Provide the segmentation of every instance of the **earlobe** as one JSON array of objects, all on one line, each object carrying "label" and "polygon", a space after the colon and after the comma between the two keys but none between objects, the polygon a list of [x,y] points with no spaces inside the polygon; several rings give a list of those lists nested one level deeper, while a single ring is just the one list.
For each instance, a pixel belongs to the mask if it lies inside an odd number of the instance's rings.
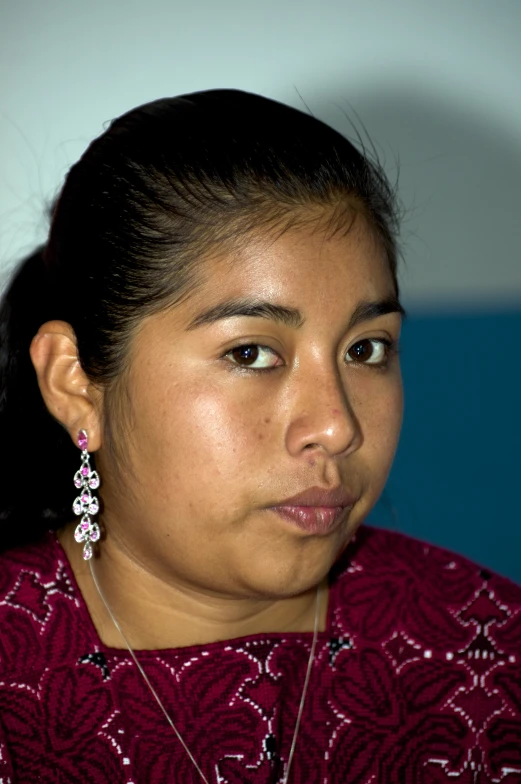
[{"label": "earlobe", "polygon": [[61,321],[50,321],[41,326],[30,347],[30,356],[35,368],[41,393],[48,410],[68,431],[76,445],[78,430],[87,430],[89,437],[89,451],[96,451],[101,445],[101,392],[92,385],[79,363],[75,333],[68,323]]}]

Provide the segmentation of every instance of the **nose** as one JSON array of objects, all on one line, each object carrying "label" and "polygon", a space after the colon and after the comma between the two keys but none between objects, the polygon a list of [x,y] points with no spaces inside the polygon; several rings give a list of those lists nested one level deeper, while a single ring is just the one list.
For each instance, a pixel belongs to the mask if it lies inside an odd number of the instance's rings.
[{"label": "nose", "polygon": [[344,456],[357,450],[362,443],[362,431],[348,396],[348,392],[337,368],[331,367],[314,373],[295,381],[297,387],[291,400],[291,416],[286,435],[286,445],[289,453],[293,456],[298,456],[305,451],[322,450],[329,456]]}]

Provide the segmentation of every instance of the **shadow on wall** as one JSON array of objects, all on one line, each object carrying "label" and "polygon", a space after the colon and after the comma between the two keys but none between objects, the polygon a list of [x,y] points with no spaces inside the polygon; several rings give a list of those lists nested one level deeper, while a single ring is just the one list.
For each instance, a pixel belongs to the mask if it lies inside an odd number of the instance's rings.
[{"label": "shadow on wall", "polygon": [[[371,517],[373,523],[398,529],[454,550],[521,583],[521,145],[490,117],[481,117],[467,105],[420,89],[409,92],[398,86],[349,95],[349,100],[382,152],[390,179],[396,179],[396,156],[400,162],[399,192],[407,212],[403,236],[405,267],[401,280],[405,303],[412,315],[403,330],[402,355],[406,401],[402,440],[386,490]],[[318,116],[352,137],[340,107],[351,113],[340,90],[336,99],[310,107]]]},{"label": "shadow on wall", "polygon": [[[405,210],[402,240],[405,260],[401,276],[405,304],[436,311],[480,307],[485,311],[498,302],[521,308],[521,139],[514,139],[494,117],[481,115],[466,104],[464,100],[446,99],[426,88],[421,93],[390,86],[381,92],[366,90],[349,96],[351,106],[359,115],[384,162],[391,181],[396,181],[399,160],[399,191]],[[353,134],[345,115],[354,116],[344,96],[311,107],[318,116],[352,138]]]}]

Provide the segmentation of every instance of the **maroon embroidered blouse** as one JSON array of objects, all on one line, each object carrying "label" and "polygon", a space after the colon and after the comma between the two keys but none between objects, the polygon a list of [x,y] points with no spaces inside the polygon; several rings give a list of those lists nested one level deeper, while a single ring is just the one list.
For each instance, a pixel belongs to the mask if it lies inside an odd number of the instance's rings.
[{"label": "maroon embroidered blouse", "polygon": [[[320,634],[290,780],[294,784],[521,784],[521,588],[450,553],[400,535],[364,527],[332,578],[327,630]],[[0,558],[0,784],[199,784],[200,779],[126,652],[106,648],[98,638],[61,546],[51,533],[42,545],[11,551]],[[140,660],[210,784],[281,784],[291,742],[312,638],[307,633],[271,633],[183,649],[139,652]]]}]

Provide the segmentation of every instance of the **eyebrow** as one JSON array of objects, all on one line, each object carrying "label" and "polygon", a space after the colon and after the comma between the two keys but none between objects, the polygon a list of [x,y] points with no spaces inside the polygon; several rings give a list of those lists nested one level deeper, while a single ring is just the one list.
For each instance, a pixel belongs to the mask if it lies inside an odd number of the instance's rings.
[{"label": "eyebrow", "polygon": [[[199,314],[190,322],[186,329],[188,331],[204,326],[210,325],[221,320],[237,317],[248,317],[268,319],[296,329],[300,328],[305,323],[305,319],[297,308],[279,305],[268,301],[242,298],[234,299],[215,305]],[[394,295],[381,300],[373,302],[362,302],[358,304],[350,320],[348,329],[352,329],[360,323],[378,318],[378,317],[392,313],[398,313],[404,317],[406,313],[399,301]]]},{"label": "eyebrow", "polygon": [[397,297],[393,295],[382,300],[373,302],[362,302],[358,304],[349,322],[349,330],[363,322],[372,320],[391,313],[399,313],[404,319],[406,316],[406,311],[400,303]]},{"label": "eyebrow", "polygon": [[303,325],[304,319],[298,309],[280,305],[261,300],[242,298],[227,301],[216,305],[204,311],[194,318],[186,329],[191,330],[201,326],[213,324],[217,321],[234,317],[251,317],[268,319],[296,329]]}]

